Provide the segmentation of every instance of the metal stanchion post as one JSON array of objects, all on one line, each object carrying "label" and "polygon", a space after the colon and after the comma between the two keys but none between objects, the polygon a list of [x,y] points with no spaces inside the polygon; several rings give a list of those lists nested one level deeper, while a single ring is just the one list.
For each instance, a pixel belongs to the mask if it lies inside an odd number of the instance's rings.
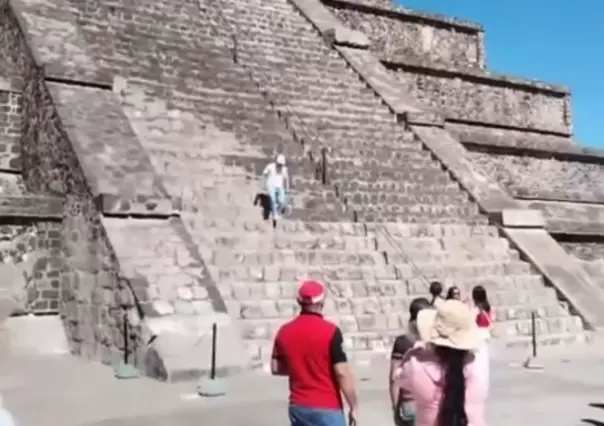
[{"label": "metal stanchion post", "polygon": [[537,332],[536,315],[535,311],[531,311],[531,348],[532,352],[523,365],[526,368],[532,370],[541,370],[545,367],[537,361]]},{"label": "metal stanchion post", "polygon": [[213,322],[212,326],[211,353],[209,377],[203,377],[199,382],[197,386],[197,392],[200,396],[211,397],[224,396],[226,392],[223,382],[220,379],[216,378],[217,346],[217,324]]},{"label": "metal stanchion post", "polygon": [[128,307],[124,306],[123,321],[123,328],[124,350],[123,357],[114,367],[114,374],[116,378],[121,379],[130,379],[139,377],[138,373],[135,368],[133,364],[128,362],[129,354],[130,350],[129,345],[130,335],[128,313],[127,308]]}]

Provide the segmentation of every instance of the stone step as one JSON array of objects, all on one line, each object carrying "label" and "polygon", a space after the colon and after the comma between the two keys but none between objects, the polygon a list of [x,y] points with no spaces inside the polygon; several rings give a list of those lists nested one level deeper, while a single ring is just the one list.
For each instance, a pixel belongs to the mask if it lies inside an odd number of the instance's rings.
[{"label": "stone step", "polygon": [[431,203],[429,204],[403,205],[396,205],[380,204],[376,205],[364,204],[347,204],[350,209],[357,212],[357,220],[360,222],[374,222],[379,223],[399,221],[406,223],[410,223],[425,224],[430,223],[443,224],[462,223],[470,225],[486,225],[489,219],[480,214],[478,206],[473,204],[461,204],[435,205]]},{"label": "stone step", "polygon": [[[395,338],[402,333],[406,326],[406,316],[397,314],[366,314],[357,316],[325,317],[340,327],[344,336],[344,344],[347,349],[372,349],[382,347],[387,347],[391,348]],[[281,326],[292,318],[290,317],[277,318],[246,319],[239,322],[242,335],[245,340],[258,340],[265,341],[272,340]],[[572,332],[583,332],[583,327],[580,318],[566,314],[564,315],[540,318],[536,319],[536,330],[538,335],[557,334]],[[492,334],[495,339],[509,339],[530,336],[532,328],[530,319],[520,319],[493,323]]]},{"label": "stone step", "polygon": [[[351,213],[342,210],[340,201],[335,201],[327,204],[314,200],[307,200],[302,208],[295,208],[286,215],[288,219],[315,221],[321,221],[337,223],[342,221],[346,222],[350,221],[353,217]],[[320,209],[316,207],[320,205]]]},{"label": "stone step", "polygon": [[[290,103],[301,107],[301,113],[295,112],[296,116],[308,124],[313,126],[317,129],[348,130],[354,132],[358,131],[363,132],[364,139],[371,144],[378,141],[377,137],[382,137],[385,133],[390,135],[384,140],[396,141],[400,133],[406,130],[404,125],[396,121],[395,117],[385,106],[380,104],[372,109],[372,113],[362,115],[351,113],[325,116],[317,113],[309,113],[304,106],[309,99],[318,99],[322,102],[329,102],[334,106],[345,105],[353,98],[357,97],[357,104],[364,103],[369,108],[375,105],[376,98],[374,92],[362,85],[348,91],[334,91],[330,94],[320,91],[301,94],[289,92]],[[311,86],[316,82],[308,81]],[[300,81],[295,81],[298,87]],[[337,94],[341,98],[334,98]]]},{"label": "stone step", "polygon": [[442,172],[439,164],[434,161],[425,151],[408,151],[404,152],[397,152],[383,158],[368,156],[362,156],[358,155],[345,158],[328,158],[328,168],[335,170],[348,170],[352,167],[356,169],[368,169],[372,170],[377,169],[385,170],[390,169],[403,169],[419,171],[428,170],[438,170]]},{"label": "stone step", "polygon": [[389,264],[395,268],[397,278],[402,279],[414,278],[419,275],[428,279],[457,278],[464,279],[468,277],[477,277],[483,275],[491,275],[508,274],[515,275],[530,274],[534,272],[531,264],[526,262],[513,260],[507,261],[497,261],[489,262],[473,261],[436,264],[428,259],[426,262],[414,261],[412,265],[411,263],[397,264]]},{"label": "stone step", "polygon": [[[233,167],[239,167],[243,168],[253,175],[257,176],[260,178],[265,168],[271,161],[270,157],[243,156],[233,155],[224,155],[223,157],[226,165]],[[309,160],[289,157],[291,158],[286,158],[288,173],[292,176],[299,174],[305,175],[313,172],[313,167]]]},{"label": "stone step", "polygon": [[[540,275],[529,274],[505,275],[485,275],[478,277],[471,277],[461,282],[449,278],[441,279],[446,289],[453,285],[459,286],[465,297],[469,296],[472,288],[477,285],[481,285],[486,289],[493,304],[498,304],[501,298],[507,299],[513,295],[520,301],[529,302],[530,298],[543,296],[552,300],[556,299],[556,293],[554,288],[545,286],[543,279]],[[405,280],[324,280],[329,297],[343,298],[364,297],[429,297],[428,291],[429,283],[421,278],[416,278]],[[272,300],[295,299],[299,284],[298,280],[268,282],[239,280],[219,283],[221,293],[226,300],[255,300],[268,299]]]},{"label": "stone step", "polygon": [[384,265],[385,261],[384,257],[381,253],[374,251],[355,252],[328,250],[330,251],[302,250],[258,251],[236,251],[220,249],[214,251],[209,263],[216,266],[235,265],[256,266],[280,264],[281,265],[315,265],[319,266],[336,265]]},{"label": "stone step", "polygon": [[[406,194],[413,194],[436,195],[458,193],[462,191],[458,183],[453,181],[449,181],[444,183],[427,183],[425,184],[413,182],[403,182],[396,180],[374,180],[376,181],[358,179],[354,180],[347,180],[333,179],[330,183],[337,186],[342,193],[347,193],[356,191],[374,193],[390,193],[392,192]],[[463,193],[467,199],[467,195],[464,191]]]},{"label": "stone step", "polygon": [[428,261],[437,263],[479,261],[487,261],[485,262],[519,260],[519,255],[517,251],[500,250],[486,251],[479,248],[472,252],[455,250],[432,252],[408,250],[404,253],[392,250],[377,251],[373,250],[359,251],[354,251],[327,249],[314,249],[308,250],[302,249],[268,250],[260,248],[253,250],[242,251],[237,245],[234,252],[231,247],[222,247],[213,251],[212,257],[208,260],[210,264],[218,266],[233,265],[257,266],[278,264],[283,265],[311,265],[315,266],[344,265],[355,266],[372,265],[404,264],[410,261],[418,262],[424,262]]},{"label": "stone step", "polygon": [[432,204],[445,206],[469,203],[469,195],[465,192],[457,190],[446,192],[426,192],[421,190],[414,192],[388,191],[364,191],[360,190],[352,191],[342,191],[345,203],[352,208],[359,211],[364,211],[364,206],[371,205],[384,205],[391,206],[394,210],[396,206],[407,207],[413,207],[416,205],[421,205]]},{"label": "stone step", "polygon": [[[590,333],[583,331],[575,330],[570,332],[542,334],[544,335],[536,335],[536,340],[538,351],[543,350],[547,350],[550,348],[560,346],[574,346],[577,344],[585,344],[592,340]],[[498,339],[493,342],[497,349],[502,347],[505,349],[532,349],[532,336],[517,336],[511,339],[501,338]]]},{"label": "stone step", "polygon": [[[499,233],[496,227],[491,225],[441,224],[422,224],[395,222],[361,224],[357,223],[308,222],[289,220],[285,220],[281,229],[281,235],[293,238],[306,238],[311,237],[320,238],[335,238],[345,236],[356,236],[360,237],[375,236],[382,236],[385,232],[393,238],[423,237],[428,238],[472,238],[478,236],[484,236],[499,237]],[[204,219],[204,228],[217,230],[223,232],[255,232],[274,235],[274,231],[261,225],[256,222],[243,220],[239,221],[222,220],[217,218]]]},{"label": "stone step", "polygon": [[[374,348],[365,350],[352,348],[345,342],[346,351],[349,362],[354,366],[365,366],[377,363],[381,364],[389,361],[394,340],[398,335],[402,334],[402,330],[397,334],[387,335],[387,340],[382,343],[373,340]],[[591,339],[590,334],[585,332],[566,332],[566,333],[538,335],[536,339],[538,348],[545,350],[555,347],[588,343]],[[254,367],[268,373],[270,372],[270,359],[274,342],[270,340],[245,340],[246,351],[252,359]],[[501,338],[496,338],[492,340],[490,345],[493,350],[498,352],[502,350],[512,353],[517,349],[528,350],[523,356],[527,357],[533,344],[530,336],[517,336],[511,339]],[[521,357],[518,361],[523,361],[526,359]]]},{"label": "stone step", "polygon": [[[381,126],[377,129],[373,128],[354,128],[352,129],[348,126],[336,126],[318,130],[325,143],[325,147],[328,153],[336,153],[341,149],[343,153],[351,150],[370,149],[384,149],[403,150],[422,151],[423,147],[412,132],[408,132],[398,124],[386,129]],[[330,143],[337,140],[337,144]]]},{"label": "stone step", "polygon": [[447,263],[454,262],[465,262],[480,261],[484,262],[507,261],[515,261],[520,260],[520,254],[516,251],[509,250],[503,251],[489,250],[479,251],[478,248],[474,251],[459,251],[455,250],[451,251],[433,252],[405,251],[407,252],[395,251],[386,251],[382,253],[386,264],[403,264],[412,261],[416,263],[421,262]]},{"label": "stone step", "polygon": [[323,250],[327,249],[351,251],[366,250],[375,250],[376,244],[375,237],[348,236],[340,237],[332,237],[328,236],[320,237],[309,234],[296,233],[290,234],[279,232],[273,232],[272,228],[266,224],[263,225],[267,229],[267,233],[261,232],[248,232],[242,231],[238,233],[226,232],[214,232],[206,233],[206,237],[211,240],[213,248],[222,249],[226,248],[240,250],[265,250],[269,251],[284,250]]},{"label": "stone step", "polygon": [[206,233],[212,240],[216,248],[235,248],[239,250],[264,250],[274,253],[278,250],[299,250],[320,251],[329,250],[360,251],[367,250],[389,253],[390,260],[407,255],[411,256],[445,252],[450,253],[477,253],[488,252],[505,254],[516,252],[509,247],[509,240],[489,235],[463,236],[457,237],[407,237],[393,236],[388,239],[385,235],[363,236],[346,236],[314,235],[310,233],[296,233],[274,232],[271,227],[263,223],[260,232],[253,231],[215,232]]},{"label": "stone step", "polygon": [[368,181],[394,180],[404,184],[408,182],[420,185],[428,184],[435,185],[446,185],[453,181],[448,173],[444,172],[436,162],[432,162],[432,165],[427,165],[424,167],[417,168],[402,166],[393,167],[389,166],[379,166],[364,169],[355,166],[351,164],[343,168],[337,169],[328,164],[327,169],[330,182],[344,182],[353,180]]},{"label": "stone step", "polygon": [[[304,100],[297,102],[293,112],[302,117],[317,116],[321,112],[330,112],[326,115],[321,116],[330,118],[337,117],[353,118],[358,115],[367,115],[372,117],[376,115],[383,120],[394,121],[394,116],[385,114],[383,106],[378,104],[358,103],[352,103],[343,100],[336,105],[328,103],[321,99]],[[290,78],[295,78],[297,85],[305,81],[297,76]]]},{"label": "stone step", "polygon": [[[286,78],[291,74],[280,73],[280,69],[274,66],[274,62],[270,62],[263,58],[272,57],[285,57],[294,58],[298,57],[301,53],[299,49],[269,39],[263,40],[255,34],[253,40],[242,38],[239,42],[242,61],[253,61],[259,69],[273,63],[272,74],[264,73],[268,80],[271,76],[282,83],[287,82]],[[325,79],[333,74],[329,71],[319,67],[314,71],[315,65],[319,65],[325,59],[323,50],[317,51],[310,51],[304,50],[304,62],[307,67],[313,70],[312,74],[306,69],[300,67],[296,67],[301,78],[306,77],[309,81],[312,75],[315,77],[315,81]],[[285,63],[294,64],[290,61],[285,61]],[[297,86],[300,88],[305,86]]]},{"label": "stone step", "polygon": [[[376,107],[383,108],[381,100],[377,98],[370,102],[364,97],[360,99],[354,96],[342,97],[341,92],[335,91],[331,88],[326,88],[314,89],[311,84],[308,88],[309,94],[318,93],[321,95],[321,99],[305,99],[303,104],[306,108],[313,107],[322,111],[331,108],[334,104],[344,104],[353,111],[373,111]],[[266,74],[275,75],[275,64],[261,63],[256,62],[251,65],[255,79],[263,84],[263,78]],[[297,72],[291,67],[286,66],[285,68],[280,70],[281,74],[286,74],[288,69],[292,72]],[[244,56],[243,63],[247,59]],[[278,93],[283,94],[283,91]]]},{"label": "stone step", "polygon": [[419,143],[407,143],[396,147],[389,146],[377,147],[359,145],[350,147],[338,145],[328,146],[326,154],[329,161],[353,161],[358,158],[367,159],[373,159],[384,162],[399,162],[404,161],[410,156],[419,158],[420,157],[431,158],[430,152],[423,150]]},{"label": "stone step", "polygon": [[[309,114],[302,113],[293,107],[293,114],[295,114],[292,118],[296,125],[306,127],[310,129],[318,129],[334,127],[347,127],[352,129],[359,128],[370,128],[382,130],[386,128],[392,129],[396,124],[392,115],[384,115],[377,113],[369,114],[341,113],[337,115],[326,115],[321,113]],[[374,136],[366,139],[370,144],[378,140]],[[291,102],[297,102],[295,97]]]},{"label": "stone step", "polygon": [[[327,298],[325,302],[324,315],[336,317],[353,316],[348,318],[345,331],[356,331],[355,326],[347,323],[357,317],[368,315],[384,315],[388,318],[381,318],[390,325],[386,328],[405,328],[408,320],[409,305],[415,296],[372,297],[339,298],[333,297]],[[505,304],[493,305],[492,309],[497,322],[531,319],[531,313],[535,312],[538,318],[555,317],[568,315],[567,306],[556,299],[554,294],[547,292],[542,293],[534,292],[529,293],[534,298],[532,306],[524,305],[512,292],[499,292],[496,297]],[[295,299],[236,300],[226,299],[230,315],[243,320],[254,319],[289,318],[297,314],[300,309]]]},{"label": "stone step", "polygon": [[[575,333],[579,333],[584,331],[583,322],[579,316],[564,315],[566,316],[539,318],[536,319],[536,335]],[[493,330],[494,336],[503,339],[512,339],[520,336],[527,337],[532,336],[532,326],[530,316],[528,319],[511,321],[495,322]]]},{"label": "stone step", "polygon": [[230,281],[297,281],[303,278],[315,278],[323,280],[337,280],[388,279],[392,280],[413,278],[420,276],[430,279],[458,278],[463,279],[485,275],[512,274],[531,274],[532,266],[528,263],[517,261],[507,262],[469,262],[462,264],[456,263],[446,264],[420,263],[395,265],[355,266],[327,266],[323,267],[307,266],[291,266],[285,267],[278,265],[252,267],[233,265],[226,267],[215,268],[217,280],[221,282]]}]

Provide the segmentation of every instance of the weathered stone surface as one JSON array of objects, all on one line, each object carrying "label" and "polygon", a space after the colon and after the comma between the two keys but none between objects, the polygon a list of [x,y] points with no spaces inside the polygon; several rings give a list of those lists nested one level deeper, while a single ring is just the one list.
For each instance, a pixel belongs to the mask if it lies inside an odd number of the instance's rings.
[{"label": "weathered stone surface", "polygon": [[38,222],[37,224],[17,225],[2,225],[0,234],[0,267],[3,271],[2,292],[16,304],[8,314],[21,314],[28,313],[43,314],[58,313],[61,296],[61,280],[64,263],[61,257],[60,223],[54,222]]},{"label": "weathered stone surface", "polygon": [[[219,322],[225,345],[221,344],[222,360],[231,360],[220,364],[221,368],[233,368],[245,365],[245,359],[233,355],[242,353],[234,345],[241,344],[239,336],[226,314],[226,306],[218,289],[192,241],[187,241],[185,231],[179,219],[150,219],[144,220],[104,218],[102,222],[113,244],[123,277],[133,294],[140,309],[139,317],[136,322],[142,333],[140,344],[136,349],[135,364],[148,375],[161,380],[176,381],[198,377],[209,368],[208,356],[210,352],[209,339],[212,322]],[[139,249],[132,251],[132,241],[137,241]]]},{"label": "weathered stone surface", "polygon": [[[22,102],[23,120],[21,138],[23,171],[27,190],[37,194],[59,194],[64,196],[63,222],[59,230],[49,231],[48,247],[61,252],[63,263],[60,276],[50,280],[51,290],[56,294],[57,280],[61,291],[59,309],[72,352],[88,358],[110,363],[123,347],[120,324],[121,312],[116,297],[120,290],[116,263],[101,225],[88,185],[64,131],[61,126],[39,69],[33,62],[24,41],[16,30],[1,44],[26,83],[22,91]],[[42,277],[50,278],[52,271],[41,266]],[[40,293],[43,303],[45,294],[43,289]],[[132,336],[137,337],[137,330],[133,330]]]},{"label": "weathered stone surface", "polygon": [[34,223],[18,220],[6,220],[0,227],[0,255],[2,263],[21,263],[30,253],[38,248],[37,235],[38,234]]},{"label": "weathered stone surface", "polygon": [[248,359],[244,356],[245,350],[241,337],[241,331],[226,313],[202,316],[192,316],[180,318],[171,324],[163,318],[156,318],[148,321],[149,330],[157,336],[150,345],[145,360],[145,372],[148,376],[171,382],[187,381],[210,376],[212,347],[212,324],[217,323],[216,368],[216,376],[221,377],[234,374],[248,367]]},{"label": "weathered stone surface", "polygon": [[70,350],[61,320],[59,316],[51,315],[37,316],[31,315],[8,318],[3,324],[0,333],[0,338],[4,342],[8,343],[7,348],[11,354],[20,357],[32,357],[64,355],[69,355]]},{"label": "weathered stone surface", "polygon": [[546,228],[550,233],[559,234],[585,235],[598,236],[604,236],[604,206],[595,204],[549,201],[519,201],[519,203],[528,208],[541,210],[547,222]]},{"label": "weathered stone surface", "polygon": [[594,328],[601,328],[604,324],[604,313],[601,308],[604,298],[604,293],[597,290],[597,286],[579,264],[573,262],[561,246],[544,230],[529,229],[531,230],[503,228],[503,232],[512,242],[555,287],[582,317],[587,324]]},{"label": "weathered stone surface", "polygon": [[21,96],[19,92],[13,90],[8,84],[5,88],[0,87],[0,171],[8,171],[12,172],[21,170],[19,137],[21,124]]},{"label": "weathered stone surface", "polygon": [[307,19],[309,19],[319,31],[327,40],[331,39],[335,43],[365,48],[369,47],[369,41],[363,33],[356,31],[350,29],[337,20],[321,2],[320,0],[292,0],[293,3]]},{"label": "weathered stone surface", "polygon": [[517,198],[528,199],[538,199],[554,201],[570,201],[600,203],[604,202],[604,182],[603,178],[604,164],[575,161],[567,161],[551,155],[545,158],[526,156],[516,152],[512,155],[488,153],[473,147],[474,151],[470,151],[468,155],[475,167],[496,181],[512,195]]},{"label": "weathered stone surface", "polygon": [[48,91],[60,117],[61,123],[81,166],[93,194],[104,196],[103,211],[108,213],[171,214],[173,210],[170,197],[156,173],[148,156],[135,134],[114,93],[105,90],[54,83],[47,83]]},{"label": "weathered stone surface", "polygon": [[396,114],[406,115],[411,113],[415,117],[425,117],[425,124],[437,124],[441,122],[438,116],[421,110],[416,106],[412,100],[401,88],[384,67],[380,63],[374,55],[369,52],[345,47],[337,47],[337,49],[344,57],[355,71],[360,74],[367,83],[386,103]]},{"label": "weathered stone surface", "polygon": [[583,158],[604,157],[601,149],[575,145],[570,137],[544,133],[507,129],[457,123],[446,123],[446,129],[464,144],[483,146],[491,148],[495,151],[503,150],[542,153],[554,153]]},{"label": "weathered stone surface", "polygon": [[423,143],[434,153],[449,171],[471,195],[474,200],[480,205],[481,209],[488,213],[500,213],[503,209],[516,207],[514,200],[510,197],[497,185],[492,182],[486,175],[476,171],[464,147],[449,134],[443,130],[435,128],[425,128],[412,125],[412,129]]},{"label": "weathered stone surface", "polygon": [[86,41],[82,36],[71,11],[67,0],[9,0],[12,12],[19,23],[37,65],[43,67],[45,75],[49,77],[80,82],[101,84],[110,87],[111,77],[108,73],[97,66],[94,59],[87,50]]},{"label": "weathered stone surface", "polygon": [[464,122],[481,123],[532,130],[537,130],[568,135],[572,134],[572,125],[570,109],[570,99],[568,89],[554,87],[524,80],[520,81],[504,77],[499,77],[480,71],[454,70],[404,58],[388,64],[391,71],[398,79],[403,90],[423,105],[441,111],[448,118]]},{"label": "weathered stone surface", "polygon": [[2,263],[0,266],[0,273],[2,273],[2,285],[0,288],[0,323],[3,322],[13,314],[18,313],[25,312],[25,293],[27,289],[27,283],[26,278],[21,268],[12,263]]},{"label": "weathered stone surface", "polygon": [[581,241],[577,242],[569,241],[565,238],[560,239],[560,243],[569,254],[581,261],[592,264],[586,269],[589,271],[601,282],[601,272],[604,271],[601,267],[604,260],[604,244],[600,241],[595,239],[592,241]]},{"label": "weathered stone surface", "polygon": [[[192,288],[194,295],[204,295],[201,299],[192,296],[191,300],[206,300],[212,305],[214,311],[224,312],[224,304],[221,300],[220,294],[206,268],[204,262],[197,253],[194,245],[185,239],[183,226],[179,219],[121,219],[104,217],[102,222],[115,247],[115,251],[124,277],[135,280],[142,276],[147,281],[147,296],[140,292],[137,296],[142,304],[153,304],[154,300],[172,305],[183,298],[179,296],[178,287]],[[139,241],[140,249],[133,253],[130,245],[132,241]],[[196,287],[202,287],[204,291],[197,291]]]},{"label": "weathered stone surface", "polygon": [[19,55],[18,51],[15,47],[20,44],[26,48],[25,42],[22,38],[17,21],[14,16],[10,8],[7,0],[1,0],[0,5],[0,52],[3,58],[0,62],[0,74],[4,82],[5,89],[18,90],[23,86],[23,77],[21,74],[22,70],[19,65]]},{"label": "weathered stone surface", "polygon": [[21,196],[27,194],[27,188],[25,187],[25,183],[22,176],[18,174],[10,173],[0,173],[0,194],[7,196]]},{"label": "weathered stone surface", "polygon": [[485,59],[483,30],[479,25],[439,15],[427,14],[415,11],[397,5],[389,1],[378,4],[364,0],[323,0],[340,20],[354,29],[367,35],[371,41],[371,50],[378,54],[385,54],[387,58],[400,55],[409,58],[419,58],[451,66],[484,68]]},{"label": "weathered stone surface", "polygon": [[61,198],[49,196],[38,196],[25,195],[21,196],[0,196],[0,216],[8,217],[29,218],[50,218],[61,219],[63,212],[63,201]]},{"label": "weathered stone surface", "polygon": [[534,209],[520,209],[504,209],[502,212],[502,226],[510,228],[543,228],[545,225],[545,221],[540,210]]}]

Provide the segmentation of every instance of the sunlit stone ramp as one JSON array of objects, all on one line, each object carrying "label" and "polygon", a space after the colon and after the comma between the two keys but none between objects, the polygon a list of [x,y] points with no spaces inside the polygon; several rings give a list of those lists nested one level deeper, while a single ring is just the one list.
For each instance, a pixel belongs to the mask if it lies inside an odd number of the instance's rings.
[{"label": "sunlit stone ramp", "polygon": [[164,380],[175,381],[191,379],[209,371],[212,345],[212,324],[217,323],[217,374],[222,375],[233,373],[235,367],[242,368],[247,361],[241,357],[242,349],[239,331],[231,322],[220,294],[180,219],[121,219],[104,217],[102,221],[114,246],[124,275],[136,301],[136,307],[129,312],[133,326],[139,328],[142,347],[136,349],[136,357],[147,375]]}]

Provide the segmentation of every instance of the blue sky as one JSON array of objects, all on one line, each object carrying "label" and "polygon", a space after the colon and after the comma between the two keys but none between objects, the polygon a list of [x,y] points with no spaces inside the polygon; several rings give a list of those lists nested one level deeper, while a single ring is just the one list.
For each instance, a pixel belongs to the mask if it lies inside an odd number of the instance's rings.
[{"label": "blue sky", "polygon": [[604,24],[604,0],[576,0],[572,2],[557,0],[510,0],[504,1],[482,0],[398,0],[399,4],[414,9],[451,15],[480,23],[485,27],[487,65],[491,70],[567,85],[572,89],[572,108],[575,139],[583,145],[604,147]]}]

